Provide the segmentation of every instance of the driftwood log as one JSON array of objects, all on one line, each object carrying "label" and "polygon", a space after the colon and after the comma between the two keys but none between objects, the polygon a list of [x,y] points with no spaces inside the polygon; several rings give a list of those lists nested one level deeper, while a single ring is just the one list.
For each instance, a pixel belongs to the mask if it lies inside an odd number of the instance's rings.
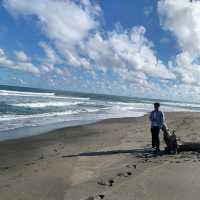
[{"label": "driftwood log", "polygon": [[163,138],[165,142],[167,147],[165,149],[166,153],[176,153],[177,151],[178,146],[177,143],[177,139],[175,133],[175,131],[174,130],[170,130],[165,123],[162,127],[163,134]]},{"label": "driftwood log", "polygon": [[177,148],[177,152],[189,151],[193,151],[200,152],[200,143],[185,142],[181,143],[183,144],[178,144]]},{"label": "driftwood log", "polygon": [[187,142],[177,141],[177,136],[176,138],[175,130],[170,130],[165,123],[162,128],[163,133],[163,137],[166,144],[166,148],[165,149],[166,153],[174,153],[186,151],[193,151],[200,152],[200,143]]}]

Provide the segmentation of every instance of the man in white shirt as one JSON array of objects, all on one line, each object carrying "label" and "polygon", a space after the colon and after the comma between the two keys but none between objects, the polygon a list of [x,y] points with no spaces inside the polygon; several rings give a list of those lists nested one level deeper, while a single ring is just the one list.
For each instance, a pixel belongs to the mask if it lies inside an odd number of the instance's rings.
[{"label": "man in white shirt", "polygon": [[151,122],[151,126],[152,142],[152,148],[156,148],[156,151],[159,152],[160,150],[160,142],[159,137],[160,129],[162,128],[164,121],[164,114],[163,112],[159,110],[160,104],[158,103],[154,103],[154,109],[150,114],[149,118]]}]

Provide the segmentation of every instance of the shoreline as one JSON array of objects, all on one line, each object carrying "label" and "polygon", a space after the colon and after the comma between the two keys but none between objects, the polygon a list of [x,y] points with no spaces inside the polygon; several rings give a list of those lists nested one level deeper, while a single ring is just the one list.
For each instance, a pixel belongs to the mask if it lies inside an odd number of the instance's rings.
[{"label": "shoreline", "polygon": [[[145,116],[149,114],[147,113],[141,116],[129,117],[117,117],[101,119],[90,120],[92,119],[84,120],[79,120],[62,122],[56,123],[40,126],[23,127],[0,132],[0,143],[5,141],[14,140],[18,140],[27,138],[31,137],[35,137],[53,132],[59,131],[60,129],[71,128],[80,127],[86,125],[90,125],[105,121],[110,120],[114,120],[130,118],[140,118]],[[29,134],[27,135],[26,136],[25,132],[29,131]]]},{"label": "shoreline", "polygon": [[[120,200],[121,199],[132,200],[134,195],[139,199],[169,199],[169,195],[176,194],[179,187],[168,188],[164,188],[166,184],[172,185],[174,178],[178,180],[183,177],[191,182],[195,182],[194,188],[198,187],[199,177],[195,174],[199,173],[198,166],[200,162],[200,154],[193,152],[181,153],[178,155],[163,155],[157,156],[152,152],[148,116],[133,118],[107,119],[102,121],[87,125],[64,128],[49,132],[45,134],[15,140],[11,140],[0,142],[0,177],[1,181],[0,186],[1,199],[6,200],[14,199],[21,200],[36,200],[34,199],[49,200],[87,200],[92,196],[94,200],[99,199],[99,195],[104,195],[106,199]],[[198,133],[200,129],[200,113],[184,113],[166,113],[167,122],[170,128],[175,128],[177,136],[186,141],[195,142],[200,141],[200,136]],[[188,192],[187,197],[190,194],[187,188],[192,188],[187,182],[182,181],[179,183],[183,191],[180,195],[184,194],[184,190]],[[155,188],[159,188],[166,196],[162,198],[155,195],[160,195]],[[145,197],[142,191],[146,191],[151,196]],[[161,150],[164,146],[161,135]],[[153,182],[152,187],[148,187],[148,183]],[[188,166],[196,171],[195,173],[186,166]],[[180,199],[172,196],[171,199]],[[159,176],[155,175],[158,170]],[[113,181],[112,186],[108,185]],[[170,173],[172,168],[174,173]],[[160,184],[157,184],[157,179]]]},{"label": "shoreline", "polygon": [[[40,126],[30,126],[18,128],[0,132],[0,143],[5,141],[14,140],[19,140],[24,138],[35,137],[40,135],[47,134],[50,132],[56,131],[60,129],[74,127],[96,123],[97,121],[86,120],[82,120],[81,123],[78,121],[70,122],[70,124],[67,122],[62,122],[56,123]],[[30,132],[27,134],[25,133]]]},{"label": "shoreline", "polygon": [[[35,137],[53,132],[59,131],[60,129],[71,128],[80,127],[86,125],[90,125],[109,120],[114,120],[130,118],[142,118],[148,115],[148,113],[144,114],[145,115],[134,117],[116,117],[103,119],[89,120],[82,120],[66,122],[62,122],[50,124],[42,126],[28,127],[23,127],[0,132],[0,143],[5,141],[9,141],[16,140],[25,139],[31,137]],[[179,112],[164,112],[167,113],[191,113],[189,112],[181,111]],[[29,132],[29,134],[26,134],[26,132]],[[198,113],[196,112],[190,112],[193,113]]]}]

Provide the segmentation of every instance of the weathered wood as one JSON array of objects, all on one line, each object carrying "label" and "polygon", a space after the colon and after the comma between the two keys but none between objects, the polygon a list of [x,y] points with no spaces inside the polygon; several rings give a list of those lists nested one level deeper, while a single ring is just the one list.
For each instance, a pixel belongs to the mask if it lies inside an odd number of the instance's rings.
[{"label": "weathered wood", "polygon": [[162,128],[163,133],[163,137],[165,142],[167,146],[165,149],[166,152],[169,153],[176,153],[177,149],[177,141],[175,133],[175,131],[170,130],[165,123]]},{"label": "weathered wood", "polygon": [[177,151],[179,152],[186,151],[197,151],[198,152],[199,151],[200,153],[200,143],[185,142],[183,142],[183,143],[178,145]]}]

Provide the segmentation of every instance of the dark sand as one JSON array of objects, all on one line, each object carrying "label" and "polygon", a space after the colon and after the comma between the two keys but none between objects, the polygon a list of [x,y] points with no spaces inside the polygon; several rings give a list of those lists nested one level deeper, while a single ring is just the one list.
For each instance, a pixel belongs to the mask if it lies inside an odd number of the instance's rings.
[{"label": "dark sand", "polygon": [[[150,151],[151,143],[148,116],[138,118],[110,119],[93,124],[62,129],[38,136],[10,141],[0,142],[0,200],[82,200],[103,199],[118,200],[125,199],[129,200],[137,199],[141,200],[180,199],[197,199],[200,195],[199,185],[200,181],[200,153],[196,152],[183,152],[177,155],[156,155]],[[175,128],[177,136],[186,142],[200,142],[200,113],[166,113],[169,128]]]}]

